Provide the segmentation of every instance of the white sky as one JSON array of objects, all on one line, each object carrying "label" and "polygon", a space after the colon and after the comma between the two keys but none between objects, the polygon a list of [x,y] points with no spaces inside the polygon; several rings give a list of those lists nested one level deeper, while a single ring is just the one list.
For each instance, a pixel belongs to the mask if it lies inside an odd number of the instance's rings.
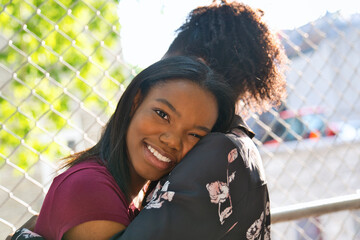
[{"label": "white sky", "polygon": [[[185,20],[188,13],[197,6],[206,5],[210,4],[213,0],[121,0],[119,8],[120,20],[122,27],[121,32],[123,52],[125,60],[130,64],[145,67],[159,60],[164,54],[175,35],[175,30],[182,25]],[[332,12],[340,10],[343,14],[360,13],[360,0],[299,0],[295,1],[291,0],[243,0],[241,1],[253,7],[262,9],[265,13],[264,17],[270,28],[275,30],[286,29],[291,29],[303,25],[324,15],[327,11]]]}]

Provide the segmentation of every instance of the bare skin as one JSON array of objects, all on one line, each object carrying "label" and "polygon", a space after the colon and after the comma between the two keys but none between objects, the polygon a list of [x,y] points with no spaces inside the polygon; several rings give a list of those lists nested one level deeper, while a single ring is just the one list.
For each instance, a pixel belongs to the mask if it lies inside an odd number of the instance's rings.
[{"label": "bare skin", "polygon": [[97,221],[91,221],[80,224],[72,228],[64,234],[63,239],[68,240],[72,239],[83,240],[105,240],[110,238],[117,233],[125,229],[126,227],[122,224],[115,222],[111,221],[99,220]]}]

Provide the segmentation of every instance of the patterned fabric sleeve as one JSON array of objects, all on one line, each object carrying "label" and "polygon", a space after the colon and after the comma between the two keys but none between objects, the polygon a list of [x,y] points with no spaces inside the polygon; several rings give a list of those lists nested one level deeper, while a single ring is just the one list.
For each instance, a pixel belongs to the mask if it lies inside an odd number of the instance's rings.
[{"label": "patterned fabric sleeve", "polygon": [[135,219],[121,235],[115,236],[111,239],[227,239],[270,239],[269,230],[270,218],[267,188],[264,180],[261,166],[259,165],[260,155],[252,152],[254,146],[248,146],[246,139],[242,142],[219,133],[212,133],[202,139],[199,143],[168,176],[161,180],[148,198],[148,203]]},{"label": "patterned fabric sleeve", "polygon": [[44,238],[37,234],[25,228],[21,228],[17,230],[11,238],[13,240],[24,240],[28,239],[37,240],[45,240]]}]

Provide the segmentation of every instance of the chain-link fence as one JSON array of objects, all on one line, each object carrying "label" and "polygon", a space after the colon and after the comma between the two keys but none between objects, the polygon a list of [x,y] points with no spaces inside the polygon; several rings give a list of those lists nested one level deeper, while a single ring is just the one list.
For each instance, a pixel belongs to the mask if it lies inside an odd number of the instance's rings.
[{"label": "chain-link fence", "polygon": [[[119,17],[117,12],[118,0],[16,0],[10,1],[0,0],[0,7],[0,239],[4,237],[39,211],[46,191],[57,172],[58,160],[62,157],[90,146],[98,139],[102,127],[109,117],[127,82],[138,70],[124,64],[121,49]],[[355,193],[360,187],[360,107],[356,104],[360,97],[360,14],[345,18],[338,12],[327,15],[298,29],[282,31],[280,35],[292,64],[287,74],[288,88],[288,97],[280,109],[270,111],[259,116],[255,115],[248,122],[257,134],[256,141],[263,157],[270,189],[272,207],[277,207]],[[360,239],[360,211],[346,211],[272,225],[274,239]]]}]

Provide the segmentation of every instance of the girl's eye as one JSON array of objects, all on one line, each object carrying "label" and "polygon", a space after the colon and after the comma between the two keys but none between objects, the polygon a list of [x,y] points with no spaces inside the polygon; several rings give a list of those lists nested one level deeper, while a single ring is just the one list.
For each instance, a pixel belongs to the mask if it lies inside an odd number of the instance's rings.
[{"label": "girl's eye", "polygon": [[203,136],[193,133],[192,133],[189,135],[195,137],[199,139],[203,138]]},{"label": "girl's eye", "polygon": [[167,114],[164,112],[160,110],[153,110],[155,111],[157,115],[166,120],[169,120],[169,118],[168,114]]}]

